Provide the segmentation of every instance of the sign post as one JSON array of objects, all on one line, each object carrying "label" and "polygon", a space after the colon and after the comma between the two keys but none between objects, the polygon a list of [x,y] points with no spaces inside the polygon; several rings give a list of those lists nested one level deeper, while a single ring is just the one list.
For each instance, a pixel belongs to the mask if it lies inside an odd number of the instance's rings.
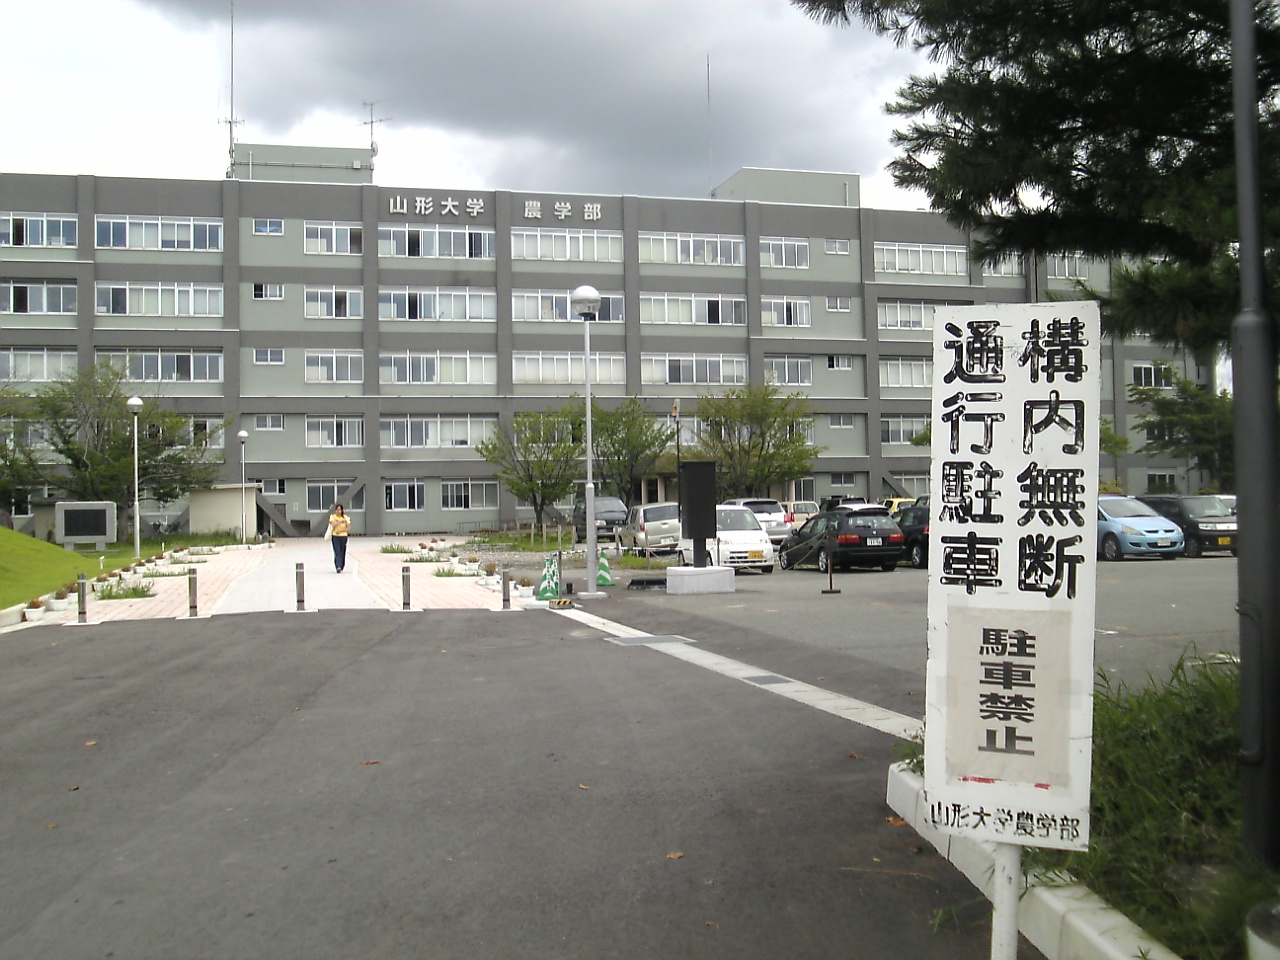
[{"label": "sign post", "polygon": [[995,304],[939,308],[935,311],[935,356],[931,426],[933,439],[930,520],[937,571],[929,584],[925,759],[925,789],[930,821],[948,834],[996,842],[992,960],[1015,959],[1021,846],[1086,850],[1089,836],[1100,361],[1097,303],[1082,301],[1036,304]]}]

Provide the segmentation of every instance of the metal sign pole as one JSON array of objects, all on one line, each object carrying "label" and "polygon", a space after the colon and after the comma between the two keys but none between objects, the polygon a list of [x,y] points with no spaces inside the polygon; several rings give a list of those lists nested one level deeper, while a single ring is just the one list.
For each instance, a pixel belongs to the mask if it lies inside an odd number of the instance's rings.
[{"label": "metal sign pole", "polygon": [[994,866],[991,900],[993,908],[992,915],[991,960],[1017,960],[1019,924],[1018,910],[1022,879],[1021,862],[1021,846],[1016,844],[996,843],[994,847]]},{"label": "metal sign pole", "polygon": [[411,609],[410,598],[410,567],[407,565],[402,565],[402,611],[408,611]]},{"label": "metal sign pole", "polygon": [[78,576],[77,585],[78,610],[77,617],[78,623],[83,624],[87,622],[87,582],[85,573],[81,572]]}]

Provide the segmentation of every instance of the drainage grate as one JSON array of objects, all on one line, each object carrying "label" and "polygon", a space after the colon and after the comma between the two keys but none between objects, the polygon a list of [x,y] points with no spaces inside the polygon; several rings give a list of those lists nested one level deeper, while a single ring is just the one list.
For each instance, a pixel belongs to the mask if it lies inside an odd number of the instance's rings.
[{"label": "drainage grate", "polygon": [[633,576],[627,584],[627,590],[666,590],[666,577],[643,577]]}]

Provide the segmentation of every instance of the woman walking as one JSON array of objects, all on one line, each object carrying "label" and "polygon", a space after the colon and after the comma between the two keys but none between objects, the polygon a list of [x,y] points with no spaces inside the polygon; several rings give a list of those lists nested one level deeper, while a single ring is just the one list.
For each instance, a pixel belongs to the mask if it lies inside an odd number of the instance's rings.
[{"label": "woman walking", "polygon": [[329,535],[333,549],[335,569],[338,574],[342,573],[345,566],[350,523],[350,519],[346,515],[343,506],[339,504],[334,506],[333,513],[328,517]]}]

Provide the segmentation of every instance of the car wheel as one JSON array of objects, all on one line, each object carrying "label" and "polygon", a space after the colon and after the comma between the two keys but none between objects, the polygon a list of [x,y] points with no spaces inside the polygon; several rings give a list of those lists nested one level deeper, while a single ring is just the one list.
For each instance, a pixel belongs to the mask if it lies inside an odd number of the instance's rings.
[{"label": "car wheel", "polygon": [[884,572],[893,572],[897,567],[897,561],[891,562],[886,562],[881,565],[881,570]]},{"label": "car wheel", "polygon": [[1200,558],[1203,554],[1203,545],[1197,537],[1188,537],[1185,543],[1184,550],[1185,556],[1189,558]]},{"label": "car wheel", "polygon": [[909,559],[913,568],[920,569],[927,567],[927,560],[923,544],[917,542],[911,546]]},{"label": "car wheel", "polygon": [[774,570],[774,565],[768,565],[757,568],[761,574],[771,574]]},{"label": "car wheel", "polygon": [[826,549],[821,549],[818,554],[817,561],[818,568],[821,573],[828,573],[830,564],[828,554]]},{"label": "car wheel", "polygon": [[789,554],[784,550],[780,550],[778,556],[778,565],[784,570],[791,569],[793,564]]},{"label": "car wheel", "polygon": [[1121,560],[1124,555],[1117,537],[1113,534],[1106,534],[1102,540],[1101,549],[1102,555],[1105,560],[1111,562],[1116,562]]}]

